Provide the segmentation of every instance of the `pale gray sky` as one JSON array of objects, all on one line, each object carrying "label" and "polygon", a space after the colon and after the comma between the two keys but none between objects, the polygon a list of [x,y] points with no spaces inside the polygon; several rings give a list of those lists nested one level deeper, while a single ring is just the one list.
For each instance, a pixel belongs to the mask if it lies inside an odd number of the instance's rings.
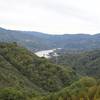
[{"label": "pale gray sky", "polygon": [[88,33],[92,34],[96,33],[100,33],[100,0],[0,0],[0,27],[8,28],[9,29],[23,30],[38,31],[53,34],[62,34],[67,33],[71,34],[78,33]]}]

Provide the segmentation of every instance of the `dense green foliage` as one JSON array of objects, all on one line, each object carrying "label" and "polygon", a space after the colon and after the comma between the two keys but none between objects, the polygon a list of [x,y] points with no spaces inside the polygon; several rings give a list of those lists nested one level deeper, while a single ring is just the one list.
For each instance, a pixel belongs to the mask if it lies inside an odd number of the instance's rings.
[{"label": "dense green foliage", "polygon": [[[100,100],[100,88],[99,73],[96,72],[96,75],[92,74],[88,74],[91,76],[96,76],[99,78],[97,79],[90,77],[81,77],[75,73],[75,68],[73,68],[71,63],[67,63],[69,64],[63,63],[68,66],[64,67],[62,65],[58,65],[50,63],[47,59],[38,57],[34,54],[26,49],[19,46],[15,43],[10,43],[12,44],[6,43],[0,43],[0,100]],[[94,58],[96,59],[98,58],[97,63],[96,61],[97,67],[100,65],[99,62],[99,51],[95,51],[95,52],[81,54],[77,55],[81,58],[80,61],[82,63],[87,62],[87,63],[91,62],[91,58],[94,62]],[[77,56],[75,55],[72,56],[69,56],[70,60],[67,60],[67,62],[74,62],[74,65],[76,61],[73,60],[73,58],[77,60]],[[87,70],[88,72],[88,69],[86,69],[86,70],[82,68],[82,73]],[[74,70],[68,67],[71,64],[71,66]],[[90,55],[94,55],[92,57],[92,59]],[[64,58],[61,60],[65,61]],[[61,62],[58,63],[62,64]],[[83,56],[84,54],[84,58]]]},{"label": "dense green foliage", "polygon": [[[72,67],[75,71],[82,75],[92,76],[93,77],[100,78],[100,50],[94,50],[92,51],[85,52],[74,54],[75,53],[71,54],[67,53],[61,54],[60,55],[57,60],[58,60],[57,63],[63,65]],[[51,59],[54,63],[56,59],[54,58]]]},{"label": "dense green foliage", "polygon": [[89,77],[85,77],[83,78],[82,78],[78,81],[74,82],[73,84],[66,88],[65,88],[58,92],[50,95],[46,97],[45,96],[43,100],[100,100],[100,84],[94,79]]},{"label": "dense green foliage", "polygon": [[47,60],[46,59],[37,57],[36,55],[30,52],[24,48],[20,47],[15,43],[10,44],[8,43],[0,43],[0,88],[2,89],[6,87],[13,87],[30,94],[32,93],[34,94],[39,92],[41,95],[41,93],[44,94],[51,92],[54,92],[59,90],[69,85],[74,81],[78,79],[78,77],[76,73],[72,70],[68,68],[68,69],[61,66],[56,65],[51,63]]},{"label": "dense green foliage", "polygon": [[3,88],[5,89],[1,89],[0,92],[0,100],[28,100],[28,98],[23,92],[13,88]]}]

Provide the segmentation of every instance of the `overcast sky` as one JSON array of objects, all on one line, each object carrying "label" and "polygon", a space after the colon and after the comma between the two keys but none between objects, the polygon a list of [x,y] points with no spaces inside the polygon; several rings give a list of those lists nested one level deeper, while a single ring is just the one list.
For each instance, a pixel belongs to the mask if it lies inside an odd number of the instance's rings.
[{"label": "overcast sky", "polygon": [[100,33],[100,0],[0,0],[0,27],[8,28],[9,29],[23,30],[38,31],[53,34],[63,34],[67,33],[71,34],[78,33],[88,33],[92,34],[96,33]]}]

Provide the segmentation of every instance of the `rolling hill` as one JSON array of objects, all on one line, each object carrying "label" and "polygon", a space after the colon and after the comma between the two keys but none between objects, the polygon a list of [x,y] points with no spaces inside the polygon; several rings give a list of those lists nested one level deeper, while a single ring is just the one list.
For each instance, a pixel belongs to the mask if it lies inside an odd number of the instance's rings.
[{"label": "rolling hill", "polygon": [[66,53],[68,52],[64,53],[60,53],[59,55],[61,55],[56,58],[54,57],[51,59],[53,63],[54,62],[57,60],[57,63],[62,65],[65,66],[63,65],[67,66],[70,66],[72,68],[78,73],[83,76],[83,75],[88,76],[94,77],[96,78],[100,78],[100,50],[94,50],[90,51],[78,53],[74,54],[76,53]]},{"label": "rolling hill", "polygon": [[46,34],[39,32],[22,31],[11,30],[8,30],[1,28],[0,29],[0,41],[3,42],[17,42],[21,45],[24,46],[33,51],[36,51],[48,49],[60,48],[70,50],[88,50],[100,48],[100,34],[91,35],[87,34],[77,34],[73,35],[69,34],[61,35],[52,35]]}]

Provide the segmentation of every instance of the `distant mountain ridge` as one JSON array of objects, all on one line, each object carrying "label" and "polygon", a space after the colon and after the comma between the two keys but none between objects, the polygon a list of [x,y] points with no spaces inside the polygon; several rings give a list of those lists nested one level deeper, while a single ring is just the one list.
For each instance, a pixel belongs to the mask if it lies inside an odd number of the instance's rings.
[{"label": "distant mountain ridge", "polygon": [[21,45],[26,47],[31,50],[36,51],[48,49],[59,48],[61,48],[69,50],[87,50],[96,49],[100,48],[100,33],[94,35],[84,34],[71,34],[57,35],[53,35],[45,34],[40,32],[24,31],[9,30],[3,29],[5,28],[0,28],[0,42],[17,42]]}]

